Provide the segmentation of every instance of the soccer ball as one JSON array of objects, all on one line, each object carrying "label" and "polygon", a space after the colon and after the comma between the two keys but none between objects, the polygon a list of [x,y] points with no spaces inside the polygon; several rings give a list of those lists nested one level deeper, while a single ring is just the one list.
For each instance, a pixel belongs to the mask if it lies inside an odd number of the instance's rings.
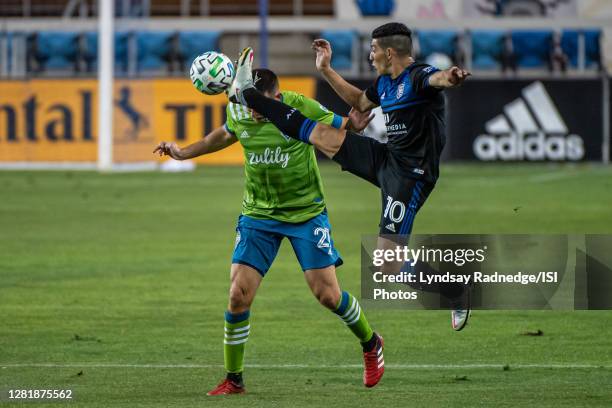
[{"label": "soccer ball", "polygon": [[219,94],[229,88],[233,80],[235,72],[232,61],[225,55],[221,53],[213,51],[209,51],[196,57],[192,63],[190,71],[190,77],[194,86],[201,92],[208,95],[214,95]]}]

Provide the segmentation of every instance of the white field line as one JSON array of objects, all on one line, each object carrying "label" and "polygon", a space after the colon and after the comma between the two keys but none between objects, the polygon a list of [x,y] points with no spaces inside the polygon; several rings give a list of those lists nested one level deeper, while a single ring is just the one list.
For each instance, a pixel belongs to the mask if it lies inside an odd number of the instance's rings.
[{"label": "white field line", "polygon": [[542,183],[546,182],[562,180],[568,178],[574,177],[580,175],[579,173],[571,173],[560,171],[555,172],[545,173],[535,175],[528,178],[529,182],[538,183]]},{"label": "white field line", "polygon": [[[543,364],[533,363],[535,364],[523,363],[514,364],[492,363],[477,363],[475,364],[386,364],[385,367],[389,369],[412,370],[442,370],[465,369],[503,369],[506,365],[511,369],[612,369],[612,365],[608,364],[587,364],[575,363]],[[197,369],[222,368],[222,365],[210,364],[132,364],[110,363],[15,363],[17,364],[8,363],[4,364],[0,363],[0,369],[13,368],[126,368],[149,369]],[[362,368],[361,364],[320,365],[304,364],[246,364],[246,368],[273,369],[353,369]]]}]

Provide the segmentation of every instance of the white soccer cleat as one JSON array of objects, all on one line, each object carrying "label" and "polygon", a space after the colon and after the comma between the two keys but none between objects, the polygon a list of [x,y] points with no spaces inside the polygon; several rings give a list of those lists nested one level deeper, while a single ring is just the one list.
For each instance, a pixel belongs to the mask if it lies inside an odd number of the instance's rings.
[{"label": "white soccer cleat", "polygon": [[245,89],[252,88],[254,87],[252,75],[253,49],[250,47],[245,47],[239,55],[236,65],[236,72],[235,77],[228,91],[229,100],[234,103],[238,103],[244,106],[248,106],[242,94]]},{"label": "white soccer cleat", "polygon": [[451,322],[453,330],[460,331],[467,325],[469,317],[471,313],[471,309],[457,309],[451,311]]}]

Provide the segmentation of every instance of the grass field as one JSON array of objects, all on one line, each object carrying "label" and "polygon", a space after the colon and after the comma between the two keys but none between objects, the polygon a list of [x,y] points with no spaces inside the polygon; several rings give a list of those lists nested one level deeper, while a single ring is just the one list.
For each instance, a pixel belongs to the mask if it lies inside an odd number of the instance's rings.
[{"label": "grass field", "polygon": [[[73,406],[101,407],[302,406],[425,406],[536,406],[543,407],[612,406],[612,312],[476,311],[466,331],[452,333],[447,312],[367,311],[371,323],[385,336],[387,372],[379,386],[369,390],[361,385],[361,357],[359,345],[336,317],[322,308],[310,294],[287,241],[262,286],[252,309],[252,331],[247,345],[246,396],[212,399],[204,394],[222,378],[222,327],[227,298],[229,262],[234,242],[234,225],[240,210],[243,177],[241,168],[205,168],[189,174],[101,174],[85,172],[0,172],[0,390],[32,388],[74,389]],[[612,168],[584,166],[445,165],[440,183],[416,220],[415,233],[612,233]],[[334,238],[347,264],[337,271],[343,288],[359,293],[359,235],[377,232],[380,198],[375,188],[329,165],[322,168]],[[520,333],[540,329],[543,336],[525,336]]]}]

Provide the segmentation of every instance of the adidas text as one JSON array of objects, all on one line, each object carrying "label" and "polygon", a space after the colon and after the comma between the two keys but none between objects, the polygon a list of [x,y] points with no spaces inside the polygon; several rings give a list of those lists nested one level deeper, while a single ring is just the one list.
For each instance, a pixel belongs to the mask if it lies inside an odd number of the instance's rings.
[{"label": "adidas text", "polygon": [[549,160],[560,161],[564,160],[577,161],[583,159],[585,154],[584,141],[579,135],[570,134],[566,125],[553,101],[542,83],[538,81],[523,89],[521,97],[504,106],[503,113],[488,121],[485,125],[486,134],[482,134],[475,139],[473,145],[473,152],[478,159],[487,161],[498,160],[527,160],[536,161]]}]

